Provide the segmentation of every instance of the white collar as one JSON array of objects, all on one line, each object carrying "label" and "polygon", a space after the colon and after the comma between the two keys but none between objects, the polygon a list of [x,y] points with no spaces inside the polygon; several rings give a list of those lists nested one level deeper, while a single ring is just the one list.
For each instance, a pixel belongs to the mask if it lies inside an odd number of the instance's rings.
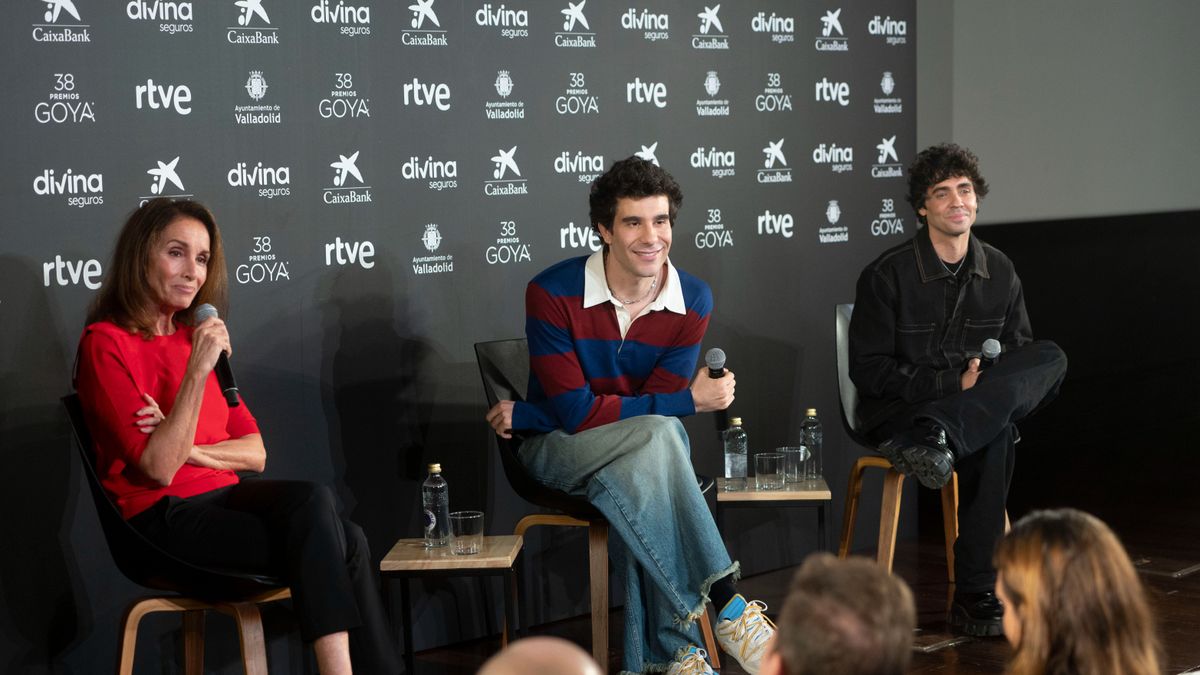
[{"label": "white collar", "polygon": [[[624,307],[623,303],[611,293],[605,274],[603,248],[589,256],[585,265],[583,304],[585,309],[607,302],[611,302],[618,307]],[[668,258],[666,286],[646,309],[649,311],[666,310],[683,315],[687,313],[686,305],[678,272]]]}]

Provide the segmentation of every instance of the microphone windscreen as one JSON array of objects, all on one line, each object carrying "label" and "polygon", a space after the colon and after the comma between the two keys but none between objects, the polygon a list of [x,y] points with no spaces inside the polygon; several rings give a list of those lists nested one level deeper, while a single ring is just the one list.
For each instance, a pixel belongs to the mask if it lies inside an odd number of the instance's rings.
[{"label": "microphone windscreen", "polygon": [[722,349],[714,347],[707,352],[705,356],[705,361],[708,368],[712,370],[721,370],[724,368],[726,361],[726,355]]},{"label": "microphone windscreen", "polygon": [[995,339],[988,339],[983,342],[981,351],[982,357],[989,359],[995,359],[1001,354],[1001,344]]},{"label": "microphone windscreen", "polygon": [[195,323],[199,324],[208,319],[218,317],[218,310],[211,304],[205,303],[198,306],[195,311]]}]

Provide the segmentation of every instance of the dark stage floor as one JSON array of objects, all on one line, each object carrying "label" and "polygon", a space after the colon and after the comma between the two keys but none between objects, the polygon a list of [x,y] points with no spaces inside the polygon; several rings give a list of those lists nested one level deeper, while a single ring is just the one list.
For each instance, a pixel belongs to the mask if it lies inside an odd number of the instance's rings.
[{"label": "dark stage floor", "polygon": [[[1111,503],[1091,509],[1114,526],[1142,571],[1159,619],[1159,631],[1166,654],[1166,673],[1177,674],[1200,668],[1200,582],[1200,571],[1188,575],[1187,570],[1200,565],[1200,521],[1195,516],[1195,509],[1142,503],[1135,508]],[[950,675],[973,673],[1002,673],[1009,651],[1005,639],[956,639],[947,633],[944,621],[950,591],[946,578],[944,551],[937,528],[923,528],[932,534],[916,542],[899,542],[895,570],[912,586],[917,601],[919,629],[914,641],[915,654],[911,673],[936,673]],[[473,672],[498,648],[498,638],[417,653],[417,670],[420,675],[465,675]],[[781,606],[791,568],[744,578],[738,586],[747,596],[761,599],[770,605],[772,614]],[[537,628],[536,633],[563,636],[590,650],[589,624],[584,617]],[[612,616],[610,672],[619,671],[622,614],[618,609]],[[724,664],[723,673],[744,673],[736,664]]]}]

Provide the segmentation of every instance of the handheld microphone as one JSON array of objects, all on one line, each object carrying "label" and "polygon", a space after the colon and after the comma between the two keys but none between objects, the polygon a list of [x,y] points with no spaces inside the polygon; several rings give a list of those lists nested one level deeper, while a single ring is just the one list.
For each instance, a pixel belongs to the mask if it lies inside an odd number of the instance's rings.
[{"label": "handheld microphone", "polygon": [[[705,356],[705,362],[708,368],[708,376],[713,379],[718,379],[724,377],[725,371],[726,355],[722,349],[714,347],[707,352]],[[723,440],[723,431],[728,428],[728,416],[726,410],[714,411],[714,416],[718,438]]]},{"label": "handheld microphone", "polygon": [[983,342],[981,350],[979,370],[992,366],[997,362],[1001,352],[1001,345],[998,340],[989,338]]},{"label": "handheld microphone", "polygon": [[[235,407],[239,405],[238,395],[239,391],[228,360],[228,356],[223,350],[219,355],[214,368],[218,383],[229,407]],[[219,315],[217,310],[212,304],[204,303],[197,307],[195,311],[195,320],[197,324],[211,318],[215,318]]]}]

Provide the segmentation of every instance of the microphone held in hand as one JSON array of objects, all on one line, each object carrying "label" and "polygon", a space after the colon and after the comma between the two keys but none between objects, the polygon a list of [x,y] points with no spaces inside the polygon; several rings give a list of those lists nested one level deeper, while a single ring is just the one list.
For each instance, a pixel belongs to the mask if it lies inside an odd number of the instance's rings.
[{"label": "microphone held in hand", "polygon": [[982,345],[980,359],[980,370],[993,366],[997,362],[1001,352],[1001,345],[997,339],[986,339]]},{"label": "microphone held in hand", "polygon": [[[214,370],[220,388],[229,408],[239,406],[238,388],[228,360],[228,356],[223,350],[219,355]],[[206,303],[198,306],[195,312],[195,322],[198,324],[210,318],[218,317],[218,311],[213,305]]]},{"label": "microphone held in hand", "polygon": [[[714,347],[706,352],[705,358],[705,362],[708,368],[708,376],[713,379],[718,379],[724,377],[725,371],[726,355],[722,349]],[[714,416],[718,438],[723,440],[723,433],[728,427],[728,416],[726,410],[719,410],[714,412]]]}]

